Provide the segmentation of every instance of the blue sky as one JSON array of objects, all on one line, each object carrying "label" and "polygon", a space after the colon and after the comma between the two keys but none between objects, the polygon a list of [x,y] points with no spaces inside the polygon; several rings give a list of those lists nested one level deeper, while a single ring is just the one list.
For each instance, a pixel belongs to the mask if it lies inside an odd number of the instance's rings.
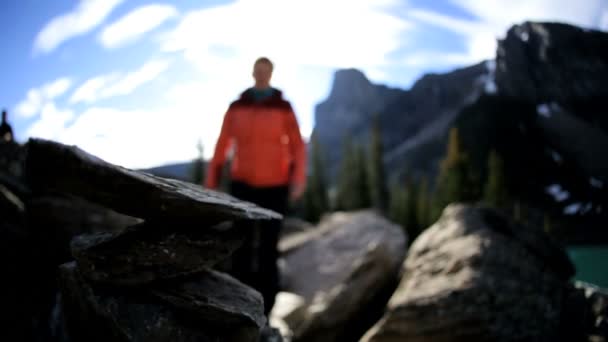
[{"label": "blue sky", "polygon": [[8,110],[17,140],[23,142],[34,136],[76,145],[113,163],[136,168],[188,160],[195,157],[197,140],[203,141],[207,157],[212,152],[224,112],[231,101],[251,83],[251,63],[259,56],[267,56],[275,62],[274,86],[282,89],[294,106],[304,137],[308,136],[313,126],[314,105],[327,96],[335,69],[353,67],[362,70],[374,82],[406,89],[425,72],[443,72],[494,57],[496,42],[510,26],[528,20],[545,20],[565,22],[589,28],[608,30],[608,3],[604,0],[453,0],[434,1],[414,0],[278,0],[197,1],[97,0],[61,1],[22,0],[0,2],[3,29],[0,33],[3,61],[1,66],[0,105]]}]

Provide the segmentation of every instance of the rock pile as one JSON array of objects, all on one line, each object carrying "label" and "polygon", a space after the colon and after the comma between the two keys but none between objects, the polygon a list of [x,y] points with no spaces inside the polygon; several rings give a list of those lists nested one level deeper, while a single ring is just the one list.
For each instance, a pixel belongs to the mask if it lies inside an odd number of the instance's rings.
[{"label": "rock pile", "polygon": [[109,164],[76,148],[48,141],[34,139],[29,141],[26,169],[27,177],[33,188],[79,197],[108,207],[126,215],[141,218],[142,222],[115,233],[103,232],[79,236],[71,242],[71,251],[75,261],[61,265],[59,271],[63,314],[71,341],[257,341],[265,322],[262,298],[259,293],[229,276],[212,268],[230,256],[240,245],[243,235],[229,223],[236,220],[280,219],[280,215],[245,202],[183,182],[161,178]]}]

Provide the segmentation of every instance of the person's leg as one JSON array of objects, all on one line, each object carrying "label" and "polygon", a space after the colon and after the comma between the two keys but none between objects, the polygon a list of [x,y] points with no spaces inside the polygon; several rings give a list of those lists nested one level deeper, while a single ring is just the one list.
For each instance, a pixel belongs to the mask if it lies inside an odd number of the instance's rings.
[{"label": "person's leg", "polygon": [[[241,227],[247,236],[243,246],[233,255],[233,276],[260,292],[263,297],[265,314],[269,314],[275,302],[275,297],[279,290],[278,251],[277,247],[282,221],[261,221],[254,227]],[[234,182],[231,186],[231,193],[234,197],[253,203],[281,214],[286,214],[288,202],[288,186],[265,188],[255,188],[239,182]]]},{"label": "person's leg", "polygon": [[[282,225],[282,221],[266,221],[260,223],[259,236],[260,236],[257,254],[259,262],[259,282],[258,287],[264,298],[264,306],[265,314],[269,314],[274,304],[276,295],[279,290],[279,272],[277,263],[278,259],[278,242],[280,231]],[[260,205],[277,212],[281,214],[285,214],[287,207],[288,190],[287,187],[274,187],[260,190]]]},{"label": "person's leg", "polygon": [[[254,247],[254,228],[251,221],[241,221],[239,222],[235,222],[235,229],[241,230],[244,235],[244,239],[243,243],[233,254],[231,258],[230,272],[229,273],[237,279],[246,284],[255,288],[256,272],[254,265],[254,261],[257,251]],[[239,199],[250,202],[255,195],[253,189],[246,184],[239,182],[232,182],[230,185],[230,194]]]}]

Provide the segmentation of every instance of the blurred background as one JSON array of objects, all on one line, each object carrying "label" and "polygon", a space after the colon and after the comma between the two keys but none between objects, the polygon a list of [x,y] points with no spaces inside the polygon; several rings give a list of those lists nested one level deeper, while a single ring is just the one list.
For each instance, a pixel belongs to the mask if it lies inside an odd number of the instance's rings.
[{"label": "blurred background", "polygon": [[[446,203],[462,200],[473,201],[489,197],[519,218],[541,225],[573,243],[606,241],[606,185],[608,170],[603,153],[607,144],[605,111],[601,98],[606,92],[605,36],[588,30],[608,31],[608,3],[598,0],[478,1],[474,0],[292,1],[267,0],[150,2],[138,0],[94,0],[41,2],[32,0],[2,3],[4,29],[0,34],[3,45],[1,100],[18,143],[34,136],[75,145],[110,162],[175,178],[198,181],[203,177],[204,161],[211,157],[227,105],[252,83],[252,63],[258,56],[269,56],[276,66],[272,83],[291,101],[306,141],[316,136],[316,150],[311,144],[310,192],[321,192],[329,198],[300,204],[295,213],[314,222],[326,211],[370,206],[380,188],[382,206],[415,235],[435,219]],[[375,184],[360,185],[355,196],[346,192],[357,188],[354,173],[340,174],[340,169],[353,170],[359,162],[370,172],[381,159],[383,176],[361,174],[361,181]],[[465,190],[440,190],[440,179],[455,178]],[[529,21],[566,23],[581,28],[548,27],[521,24]],[[407,202],[420,202],[417,215],[409,214]],[[357,198],[358,204],[340,198]]]}]

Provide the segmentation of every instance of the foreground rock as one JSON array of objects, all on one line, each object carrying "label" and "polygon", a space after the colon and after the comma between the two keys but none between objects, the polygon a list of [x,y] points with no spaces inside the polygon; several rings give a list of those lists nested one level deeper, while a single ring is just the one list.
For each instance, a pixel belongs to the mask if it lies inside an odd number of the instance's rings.
[{"label": "foreground rock", "polygon": [[107,163],[76,148],[48,141],[34,139],[29,142],[26,170],[27,176],[35,192],[52,192],[68,198],[77,197],[98,205],[106,206],[125,215],[128,219],[141,218],[144,222],[113,232],[100,232],[78,236],[71,241],[71,252],[76,261],[64,264],[60,268],[61,307],[70,341],[214,341],[257,342],[262,332],[278,334],[272,330],[264,329],[266,321],[263,311],[263,299],[259,293],[229,276],[210,269],[230,256],[241,245],[248,224],[232,225],[234,221],[272,220],[282,218],[279,214],[193,184],[160,178]]},{"label": "foreground rock", "polygon": [[106,289],[93,286],[82,278],[74,262],[60,266],[60,279],[63,290],[64,315],[70,329],[70,337],[75,341],[257,341],[259,331],[264,322],[262,299],[258,293],[228,276],[211,271],[206,272],[198,277],[182,283],[176,287],[162,286],[142,291],[130,292]]},{"label": "foreground rock", "polygon": [[[401,228],[389,222],[373,212],[339,213],[327,217],[318,228],[303,235],[294,234],[290,236],[291,242],[285,242],[281,247],[283,251],[283,286],[284,290],[301,296],[306,303],[304,313],[285,319],[293,333],[293,341],[341,341],[356,340],[378,318],[398,279],[399,269],[406,251],[406,238]],[[300,322],[294,317],[302,317]]]},{"label": "foreground rock", "polygon": [[230,196],[217,192],[204,189],[199,186],[181,181],[166,179],[128,169],[108,163],[77,148],[39,139],[30,139],[28,143],[28,154],[26,164],[26,172],[29,181],[36,190],[51,190],[74,195],[134,217],[149,219],[173,219],[178,218],[182,220],[193,219],[207,223],[215,223],[227,220],[240,219],[281,219],[280,215],[249,203],[237,200]]},{"label": "foreground rock", "polygon": [[7,341],[15,340],[24,341],[34,340],[37,334],[42,334],[43,329],[38,322],[45,317],[44,289],[39,288],[41,282],[40,267],[37,261],[39,250],[36,240],[32,241],[27,225],[27,218],[23,202],[19,197],[0,182],[0,260],[2,268],[2,291],[0,291],[0,301],[3,307],[0,316],[2,323],[2,329],[0,329],[0,341]]},{"label": "foreground rock", "polygon": [[72,241],[72,253],[84,277],[91,281],[110,285],[125,286],[140,285],[159,280],[169,279],[198,272],[213,266],[227,258],[240,246],[244,236],[234,228],[221,229],[221,227],[209,228],[200,225],[165,222],[147,222],[129,228],[119,234],[103,233],[79,236]]},{"label": "foreground rock", "polygon": [[404,264],[404,278],[390,301],[384,318],[364,337],[364,341],[384,342],[398,341],[559,341],[562,300],[566,292],[567,282],[574,272],[573,267],[565,253],[550,241],[549,237],[539,230],[512,224],[492,210],[456,205],[452,205],[445,209],[440,220],[421,235],[410,248],[408,257]]},{"label": "foreground rock", "polygon": [[204,270],[193,277],[163,283],[150,288],[151,293],[160,300],[195,317],[199,317],[202,321],[225,327],[233,327],[241,325],[255,325],[258,329],[265,325],[266,321],[263,311],[263,300],[260,294],[256,291],[228,275],[212,270]]}]

